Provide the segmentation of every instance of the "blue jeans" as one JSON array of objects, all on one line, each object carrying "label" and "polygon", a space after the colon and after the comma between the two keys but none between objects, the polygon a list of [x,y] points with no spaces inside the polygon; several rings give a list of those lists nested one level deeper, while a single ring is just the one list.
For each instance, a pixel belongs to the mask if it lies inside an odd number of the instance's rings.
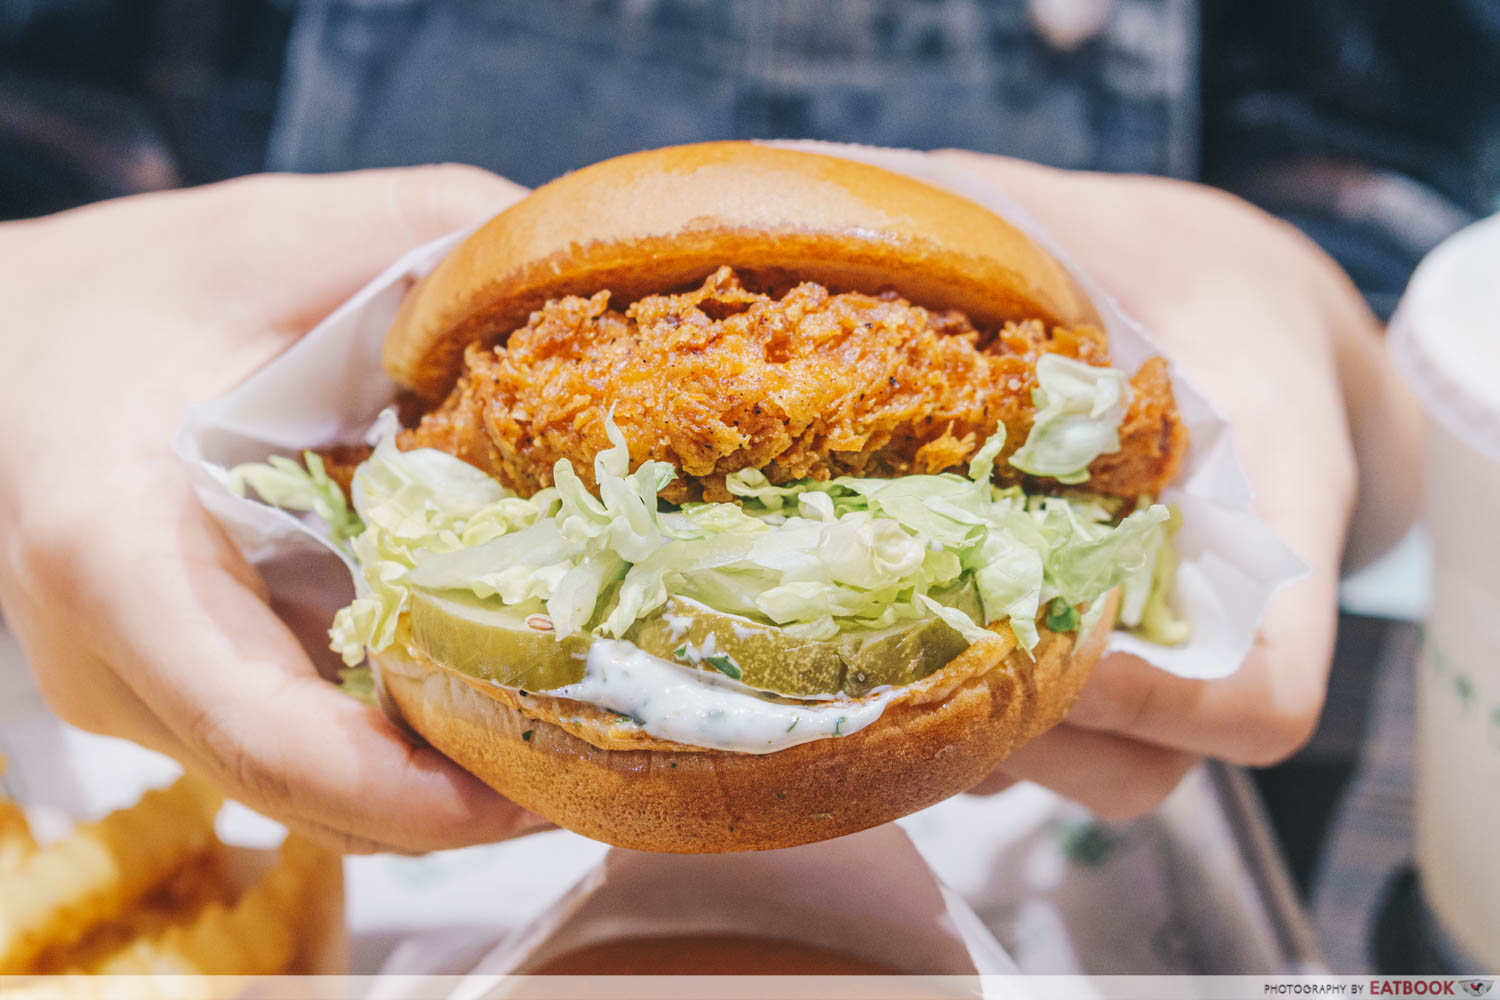
[{"label": "blue jeans", "polygon": [[951,146],[1001,153],[1066,167],[1148,173],[1203,180],[1236,190],[1301,225],[1342,261],[1379,310],[1388,307],[1420,255],[1438,239],[1491,206],[1500,183],[1500,3],[1483,0],[1048,0],[308,0],[298,7],[269,158],[272,168],[319,170],[451,160],[477,163],[529,185],[598,159],[644,147],[715,138],[804,137],[919,148]]}]

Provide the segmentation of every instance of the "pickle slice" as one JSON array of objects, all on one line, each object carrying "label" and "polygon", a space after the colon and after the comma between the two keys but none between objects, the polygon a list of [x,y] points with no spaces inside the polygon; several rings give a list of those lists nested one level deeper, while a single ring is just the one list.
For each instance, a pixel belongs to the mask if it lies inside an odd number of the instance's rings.
[{"label": "pickle slice", "polygon": [[837,640],[847,666],[843,689],[847,694],[860,695],[875,687],[905,685],[929,676],[953,660],[970,645],[963,636],[941,619],[930,618],[867,633],[849,633]]},{"label": "pickle slice", "polygon": [[[880,629],[848,631],[831,640],[801,640],[774,626],[710,608],[690,599],[673,596],[660,610],[638,624],[624,637],[648,653],[688,667],[717,672],[757,690],[801,698],[842,694],[860,696],[877,687],[909,684],[932,674],[964,651],[968,641],[939,618],[925,618]],[[435,592],[412,588],[410,622],[412,644],[429,657],[470,676],[521,689],[547,691],[582,680],[591,636],[577,633],[558,640],[539,600],[509,607],[458,591]],[[978,603],[971,584],[941,595],[943,602],[977,616]]]},{"label": "pickle slice", "polygon": [[829,642],[796,639],[779,628],[736,615],[713,610],[697,602],[670,596],[661,610],[636,625],[626,637],[648,653],[685,665],[720,672],[750,687],[782,694],[802,696],[839,693],[846,667],[837,647]]},{"label": "pickle slice", "polygon": [[545,691],[582,680],[590,637],[576,633],[558,640],[540,602],[505,607],[458,591],[432,592],[413,589],[411,593],[410,623],[412,644],[427,656],[465,674],[515,688]]},{"label": "pickle slice", "polygon": [[840,694],[861,695],[878,686],[909,684],[941,669],[969,645],[957,631],[938,618],[927,618],[876,630],[850,631],[828,641],[799,639],[774,626],[713,609],[682,597],[670,597],[661,611],[636,626],[627,637],[647,653],[700,669],[717,671],[755,689],[796,697]]}]

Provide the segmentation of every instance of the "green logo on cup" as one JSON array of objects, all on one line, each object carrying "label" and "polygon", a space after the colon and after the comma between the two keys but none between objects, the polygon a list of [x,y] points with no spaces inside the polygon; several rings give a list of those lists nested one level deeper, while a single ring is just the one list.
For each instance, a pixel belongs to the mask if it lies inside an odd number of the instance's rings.
[{"label": "green logo on cup", "polygon": [[1484,742],[1493,751],[1500,754],[1500,692],[1484,689],[1473,673],[1453,661],[1432,640],[1431,634],[1424,631],[1422,659],[1426,661],[1433,678],[1439,682],[1436,692],[1450,692],[1459,704],[1462,714],[1467,715],[1474,710],[1474,718],[1484,727]]}]

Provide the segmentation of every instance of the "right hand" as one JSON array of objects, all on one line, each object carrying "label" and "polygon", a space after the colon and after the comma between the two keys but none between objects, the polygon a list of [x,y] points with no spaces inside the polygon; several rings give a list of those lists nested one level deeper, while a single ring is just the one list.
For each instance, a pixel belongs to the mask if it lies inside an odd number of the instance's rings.
[{"label": "right hand", "polygon": [[338,849],[419,851],[502,839],[546,825],[426,746],[415,746],[377,710],[358,704],[323,681],[292,631],[270,608],[262,581],[199,503],[170,444],[188,406],[222,395],[295,342],[316,322],[407,249],[496,213],[525,190],[476,168],[432,167],[312,177],[254,177],[193,190],[133,197],[0,227],[0,298],[7,306],[0,348],[8,363],[0,400],[0,611],[25,650],[44,696],[63,718],[86,729],[134,740],[217,780],[229,795]]}]

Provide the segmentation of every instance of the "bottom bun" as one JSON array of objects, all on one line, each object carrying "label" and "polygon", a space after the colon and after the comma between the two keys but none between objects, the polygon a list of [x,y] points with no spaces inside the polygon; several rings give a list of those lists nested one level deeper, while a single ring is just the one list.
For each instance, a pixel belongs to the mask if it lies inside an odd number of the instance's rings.
[{"label": "bottom bun", "polygon": [[1044,630],[1033,658],[1002,641],[976,643],[945,669],[965,678],[937,701],[893,701],[875,722],[849,735],[816,740],[764,755],[707,749],[601,749],[481,683],[473,683],[399,644],[373,657],[388,695],[407,723],[429,743],[509,799],[566,829],[616,846],[656,852],[717,853],[782,848],[841,836],[897,819],[973,787],[1016,748],[1058,723],[1076,698],[1102,652],[1109,629],[1097,626],[1084,640]]}]

